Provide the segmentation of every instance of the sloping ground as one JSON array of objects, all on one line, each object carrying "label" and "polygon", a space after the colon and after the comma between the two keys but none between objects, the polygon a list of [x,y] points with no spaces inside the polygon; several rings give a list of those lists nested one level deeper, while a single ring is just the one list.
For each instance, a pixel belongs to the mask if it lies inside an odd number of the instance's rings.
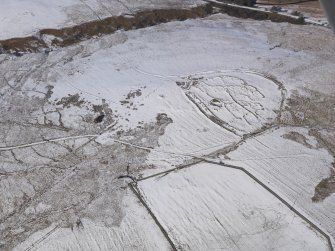
[{"label": "sloping ground", "polygon": [[[250,18],[258,20],[270,20],[276,22],[287,22],[295,24],[304,24],[304,19],[297,17],[288,15],[284,15],[259,9],[223,3],[212,0],[198,5],[192,5],[188,6],[171,4],[162,9],[158,8],[137,10],[130,15],[111,15],[104,18],[99,18],[92,20],[84,21],[70,27],[50,28],[39,29],[35,34],[29,36],[12,38],[0,40],[0,54],[4,53],[13,54],[17,56],[21,56],[25,53],[38,52],[44,52],[47,54],[52,50],[61,47],[69,46],[80,42],[86,40],[98,37],[107,34],[111,34],[120,30],[127,30],[143,28],[177,20],[182,21],[189,19],[205,17],[214,13],[226,13],[232,16],[246,18]],[[28,21],[28,25],[32,23]]]},{"label": "sloping ground", "polygon": [[327,198],[319,199],[317,203],[312,197],[319,196],[315,190],[321,180],[327,178],[331,175],[333,168],[332,162],[334,161],[333,156],[329,154],[327,150],[320,146],[316,137],[308,135],[308,131],[304,128],[285,127],[277,130],[271,130],[250,140],[228,155],[223,162],[243,167],[262,180],[267,180],[272,188],[279,193],[284,195],[311,218],[316,220],[324,228],[334,236],[334,229],[333,224],[335,217],[333,209],[335,205],[334,189],[329,186],[329,192]]},{"label": "sloping ground", "polygon": [[[170,250],[169,244],[156,225],[154,221],[145,209],[139,202],[131,191],[128,191],[122,202],[121,206],[125,209],[123,217],[118,226],[106,228],[104,224],[98,224],[89,220],[77,221],[75,225],[71,228],[62,228],[55,224],[40,232],[32,235],[30,241],[17,246],[14,250]],[[48,209],[40,205],[39,210],[46,210]]]},{"label": "sloping ground", "polygon": [[181,250],[248,250],[252,249],[259,250],[329,250],[327,240],[313,229],[297,215],[292,212],[288,207],[279,201],[244,173],[238,170],[206,163],[201,163],[175,173],[171,173],[165,176],[147,179],[138,183],[138,187],[152,210],[162,223],[173,240],[177,248]]},{"label": "sloping ground", "polygon": [[[313,206],[332,222],[328,201],[332,201],[335,194],[330,191],[318,205],[311,203],[315,187],[331,175],[331,165],[334,155],[326,143],[320,140],[334,137],[332,108],[335,44],[331,31],[324,28],[236,19],[220,14],[202,19],[172,22],[138,30],[122,31],[62,48],[57,48],[49,53],[32,53],[18,57],[0,54],[1,89],[0,134],[0,195],[1,249],[10,250],[16,246],[17,250],[34,249],[46,250],[67,247],[86,250],[110,247],[144,248],[150,250],[165,249],[168,240],[158,223],[164,223],[163,230],[174,233],[169,239],[179,242],[169,246],[181,249],[186,248],[177,244],[193,245],[189,242],[198,236],[196,226],[169,229],[174,224],[173,219],[165,219],[170,212],[162,199],[174,190],[167,181],[166,189],[169,193],[156,194],[151,191],[149,203],[155,202],[156,221],[149,220],[147,212],[126,189],[127,183],[155,174],[207,158],[213,160],[219,155],[222,161],[238,162],[260,177],[265,184],[272,183],[275,190],[333,236],[333,227],[316,214],[308,213]],[[211,212],[209,221],[204,217],[203,227],[210,233],[210,226],[215,222],[215,231],[222,231],[218,222],[231,215],[242,222],[234,231],[233,226],[223,235],[226,241],[214,240],[210,234],[204,236],[204,247],[237,248],[227,234],[243,235],[243,213],[238,211],[239,205],[245,205],[249,195],[259,199],[268,198],[260,204],[254,204],[254,218],[250,212],[248,224],[256,223],[259,233],[248,227],[246,233],[257,233],[250,242],[242,236],[240,244],[244,247],[260,247],[264,236],[276,239],[279,235],[278,243],[289,244],[297,250],[305,249],[318,250],[327,247],[323,238],[308,228],[302,220],[244,175],[223,171],[219,175],[209,172],[181,176],[178,172],[174,175],[188,190],[195,202],[191,216],[195,217],[197,210],[206,216]],[[130,241],[129,224],[141,225],[142,220],[131,218],[135,209],[147,223],[143,232]],[[275,158],[271,163],[244,162],[242,150],[251,155],[256,154],[264,161],[263,152]],[[233,203],[227,216],[216,207],[215,201],[224,202],[219,192],[224,192]],[[222,187],[219,178],[226,175],[245,186],[251,194],[244,194],[227,181]],[[182,223],[188,215],[189,206],[182,203],[174,208],[181,216]],[[140,181],[145,186],[151,182],[166,182],[171,176]],[[290,152],[293,159],[289,162],[278,160]],[[290,177],[286,185],[279,186],[283,174]],[[213,186],[202,183],[202,179],[217,181]],[[183,189],[176,187],[178,198],[183,198]],[[202,187],[192,190],[192,179]],[[276,231],[265,222],[277,223]],[[138,243],[140,238],[147,240],[142,246]],[[292,130],[274,128],[292,126]],[[100,231],[103,237],[96,235],[94,231]],[[301,198],[294,204],[297,193]],[[306,129],[314,134],[309,138]],[[204,192],[199,197],[193,192]],[[262,232],[263,225],[268,232]],[[277,206],[283,210],[276,211]]]},{"label": "sloping ground", "polygon": [[124,14],[132,14],[140,10],[146,9],[175,8],[188,8],[204,3],[199,0],[194,1],[186,0],[179,1],[171,0],[167,1],[157,0],[152,1],[148,0],[60,0],[48,2],[41,0],[24,1],[16,0],[5,0],[1,2],[0,17],[0,40],[18,37],[24,37],[32,35],[42,29],[49,28],[62,28],[72,26],[91,21],[103,19],[110,16],[116,16]]}]

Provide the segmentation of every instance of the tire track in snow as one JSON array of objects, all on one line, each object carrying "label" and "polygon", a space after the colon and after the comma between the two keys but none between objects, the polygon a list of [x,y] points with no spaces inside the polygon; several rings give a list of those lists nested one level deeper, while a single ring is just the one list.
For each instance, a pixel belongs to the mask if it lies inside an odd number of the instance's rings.
[{"label": "tire track in snow", "polygon": [[59,225],[57,225],[48,232],[40,238],[34,242],[25,249],[24,250],[24,251],[28,251],[32,250],[35,246],[41,243],[55,232],[59,227]]},{"label": "tire track in snow", "polygon": [[[130,187],[137,186],[137,182],[156,177],[163,176],[167,175],[172,172],[187,168],[192,168],[196,164],[204,162],[211,164],[223,166],[223,167],[235,169],[241,171],[246,174],[246,175],[257,183],[270,193],[277,199],[281,202],[294,213],[309,225],[326,239],[329,247],[329,251],[334,251],[334,249],[330,235],[328,234],[320,227],[297,209],[289,201],[285,199],[275,191],[269,187],[263,182],[246,169],[242,167],[234,165],[226,164],[223,162],[219,162],[212,159],[203,157],[199,160],[192,163],[181,166],[161,172],[139,179],[134,182],[129,183]],[[150,209],[142,197],[142,203],[145,207]]]},{"label": "tire track in snow", "polygon": [[291,204],[290,202],[285,199],[255,176],[250,172],[244,168],[239,166],[234,165],[226,164],[222,162],[218,162],[211,160],[207,159],[203,161],[211,164],[218,165],[230,168],[239,170],[246,174],[247,175],[256,182],[280,201],[293,212],[297,215],[304,221],[310,225],[313,228],[327,240],[329,246],[329,250],[334,251],[334,250],[331,238],[327,233],[318,226],[311,220],[292,205]]},{"label": "tire track in snow", "polygon": [[93,15],[94,14],[101,22],[102,20],[95,10],[91,7],[88,5],[90,4],[88,4],[83,0],[78,0],[91,11],[92,11]]},{"label": "tire track in snow", "polygon": [[129,183],[129,186],[132,191],[146,209],[156,224],[159,228],[166,239],[169,243],[173,251],[177,251],[177,249],[175,245],[169,236],[167,232],[161,224],[148,205],[145,201],[138,188],[137,187],[136,183]]},{"label": "tire track in snow", "polygon": [[100,135],[80,135],[78,136],[71,136],[58,138],[52,139],[47,139],[47,140],[30,143],[18,145],[14,146],[0,147],[0,152],[3,151],[8,151],[17,149],[30,147],[51,142],[55,142],[69,140],[73,139],[88,138],[94,138]]}]

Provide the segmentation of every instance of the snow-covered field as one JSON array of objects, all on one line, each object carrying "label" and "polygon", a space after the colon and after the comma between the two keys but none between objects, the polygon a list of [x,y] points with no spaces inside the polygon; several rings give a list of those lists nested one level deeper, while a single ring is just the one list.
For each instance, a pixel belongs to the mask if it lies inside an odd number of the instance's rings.
[{"label": "snow-covered field", "polygon": [[[0,250],[249,250],[329,250],[328,236],[335,238],[333,173],[334,149],[332,141],[335,137],[334,116],[335,39],[327,28],[242,20],[219,14],[202,19],[173,22],[131,31],[119,31],[111,35],[91,39],[72,46],[55,49],[49,53],[32,53],[18,57],[0,54],[0,182]],[[28,21],[22,17],[16,20],[26,24],[12,33],[5,30],[9,27],[2,22],[0,35],[6,38],[30,34],[43,27],[40,16]],[[58,2],[53,19],[44,27],[72,25],[63,9],[80,4],[71,1]],[[223,163],[238,166],[248,171],[322,230],[320,231],[244,172],[223,166]],[[164,7],[164,3],[124,2],[127,6]],[[22,10],[41,8],[42,2],[35,1],[27,7],[22,2]],[[210,160],[219,164],[193,164],[201,160]],[[19,14],[3,13],[4,20]],[[21,1],[6,1],[5,5],[17,4]],[[135,193],[127,186],[131,181],[135,189]],[[169,1],[166,6],[178,6]],[[182,4],[195,4],[192,0]]]},{"label": "snow-covered field", "polygon": [[315,188],[321,180],[330,176],[333,168],[332,166],[333,158],[325,149],[320,147],[315,137],[308,135],[308,130],[304,128],[285,127],[279,129],[273,130],[249,140],[248,142],[242,145],[235,151],[227,155],[230,160],[224,159],[225,163],[241,166],[261,179],[269,182],[269,186],[293,202],[296,207],[298,207],[311,218],[316,220],[334,236],[335,232],[334,224],[335,220],[334,207],[335,209],[335,196],[330,196],[316,203],[312,199],[317,196],[315,193]]},{"label": "snow-covered field", "polygon": [[310,226],[274,197],[244,173],[238,170],[212,164],[201,163],[163,177],[152,178],[139,182],[139,188],[149,205],[167,230],[177,247],[183,250],[313,250],[328,250],[328,244],[326,239],[313,230]]},{"label": "snow-covered field", "polygon": [[275,110],[280,109],[282,98],[281,87],[274,82],[257,72],[238,70],[227,70],[227,71],[204,73],[188,77],[185,82],[181,84],[187,96],[209,119],[237,135],[242,135],[256,131],[273,121],[276,116]]},{"label": "snow-covered field", "polygon": [[38,233],[32,235],[29,241],[22,243],[13,250],[103,250],[170,250],[169,244],[164,237],[157,226],[154,221],[132,192],[128,190],[121,205],[124,209],[124,214],[118,226],[113,226],[108,228],[103,224],[98,224],[88,220],[78,221],[73,228],[61,228],[55,223],[48,228]]}]

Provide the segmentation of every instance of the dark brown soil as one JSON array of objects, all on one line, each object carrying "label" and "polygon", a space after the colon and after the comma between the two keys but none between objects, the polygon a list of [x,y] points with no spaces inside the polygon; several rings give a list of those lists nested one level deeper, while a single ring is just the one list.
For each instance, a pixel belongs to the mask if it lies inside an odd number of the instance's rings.
[{"label": "dark brown soil", "polygon": [[16,38],[0,41],[0,54],[2,53],[15,52],[35,52],[39,50],[41,48],[47,48],[47,45],[41,40],[35,37],[30,37],[20,38]]},{"label": "dark brown soil", "polygon": [[[314,202],[318,202],[322,201],[333,193],[335,192],[335,172],[333,169],[329,177],[322,180],[315,188],[315,193],[311,200]],[[335,169],[335,166],[334,167]]]},{"label": "dark brown soil", "polygon": [[293,131],[291,132],[286,134],[282,136],[282,137],[286,139],[290,139],[291,140],[301,144],[309,148],[312,148],[312,146],[308,143],[307,138],[303,135],[297,132],[293,132]]},{"label": "dark brown soil", "polygon": [[65,108],[69,108],[71,106],[75,106],[80,107],[86,102],[82,99],[81,101],[79,94],[74,94],[76,95],[68,95],[68,97],[64,97],[60,100],[56,102],[56,105],[62,105],[64,109]]},{"label": "dark brown soil", "polygon": [[[175,20],[181,21],[195,18],[204,17],[213,12],[210,4],[204,5],[188,9],[169,9],[147,10],[139,12],[132,16],[127,17],[123,16],[115,16],[78,25],[61,29],[44,29],[39,32],[41,38],[44,35],[51,35],[55,37],[52,42],[52,46],[58,46],[63,47],[68,46],[93,37],[106,34],[110,34],[121,29],[126,30],[142,28]],[[16,38],[0,41],[0,53],[34,52],[42,51],[48,47],[43,40],[36,37],[26,37],[24,38]]]},{"label": "dark brown soil", "polygon": [[140,89],[137,89],[139,90],[129,92],[127,95],[126,99],[128,100],[132,98],[138,97],[142,95],[142,93]]},{"label": "dark brown soil", "polygon": [[167,9],[147,10],[141,11],[131,16],[114,16],[103,19],[85,23],[71,27],[60,29],[44,29],[39,32],[39,37],[34,37],[16,38],[0,41],[0,53],[7,53],[16,54],[20,53],[48,51],[50,49],[47,44],[43,41],[43,35],[55,36],[50,46],[59,47],[65,47],[93,37],[113,33],[119,29],[127,30],[143,28],[172,21],[183,21],[188,19],[192,19],[205,17],[214,13],[213,7],[216,7],[215,13],[220,12],[236,17],[245,18],[250,18],[258,20],[270,20],[274,22],[287,22],[295,24],[304,24],[303,19],[297,19],[276,13],[269,13],[260,11],[256,9],[252,9],[242,8],[238,6],[232,6],[222,3],[215,4],[213,3],[206,4],[188,9]]},{"label": "dark brown soil", "polygon": [[159,113],[156,118],[156,125],[161,126],[161,125],[173,123],[173,120],[166,115],[168,114],[163,113]]}]

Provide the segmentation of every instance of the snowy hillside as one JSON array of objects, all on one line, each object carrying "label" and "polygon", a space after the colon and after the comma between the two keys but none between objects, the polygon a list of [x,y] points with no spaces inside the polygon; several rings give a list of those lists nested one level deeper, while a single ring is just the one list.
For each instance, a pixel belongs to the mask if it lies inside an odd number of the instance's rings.
[{"label": "snowy hillside", "polygon": [[123,1],[113,0],[59,0],[55,1],[33,0],[4,0],[1,2],[0,15],[0,40],[18,37],[23,37],[33,35],[40,30],[44,28],[61,28],[76,25],[95,20],[100,20],[110,16],[126,15],[130,15],[137,11],[146,9],[169,8],[184,8],[203,4],[202,0],[184,0],[180,1],[172,0],[156,0],[153,2],[149,0],[127,0]]},{"label": "snowy hillside", "polygon": [[[331,29],[235,18],[222,14],[216,14],[203,18],[169,22],[141,29],[121,30],[109,35],[93,37],[72,45],[53,48],[49,51],[16,55],[0,53],[0,250],[288,250],[333,250],[335,234],[335,188],[334,184],[335,100],[335,41]],[[128,14],[142,9],[190,7],[201,3],[194,1],[51,1],[4,1],[0,14],[0,39],[31,35],[43,28],[59,28],[115,15]]]}]

